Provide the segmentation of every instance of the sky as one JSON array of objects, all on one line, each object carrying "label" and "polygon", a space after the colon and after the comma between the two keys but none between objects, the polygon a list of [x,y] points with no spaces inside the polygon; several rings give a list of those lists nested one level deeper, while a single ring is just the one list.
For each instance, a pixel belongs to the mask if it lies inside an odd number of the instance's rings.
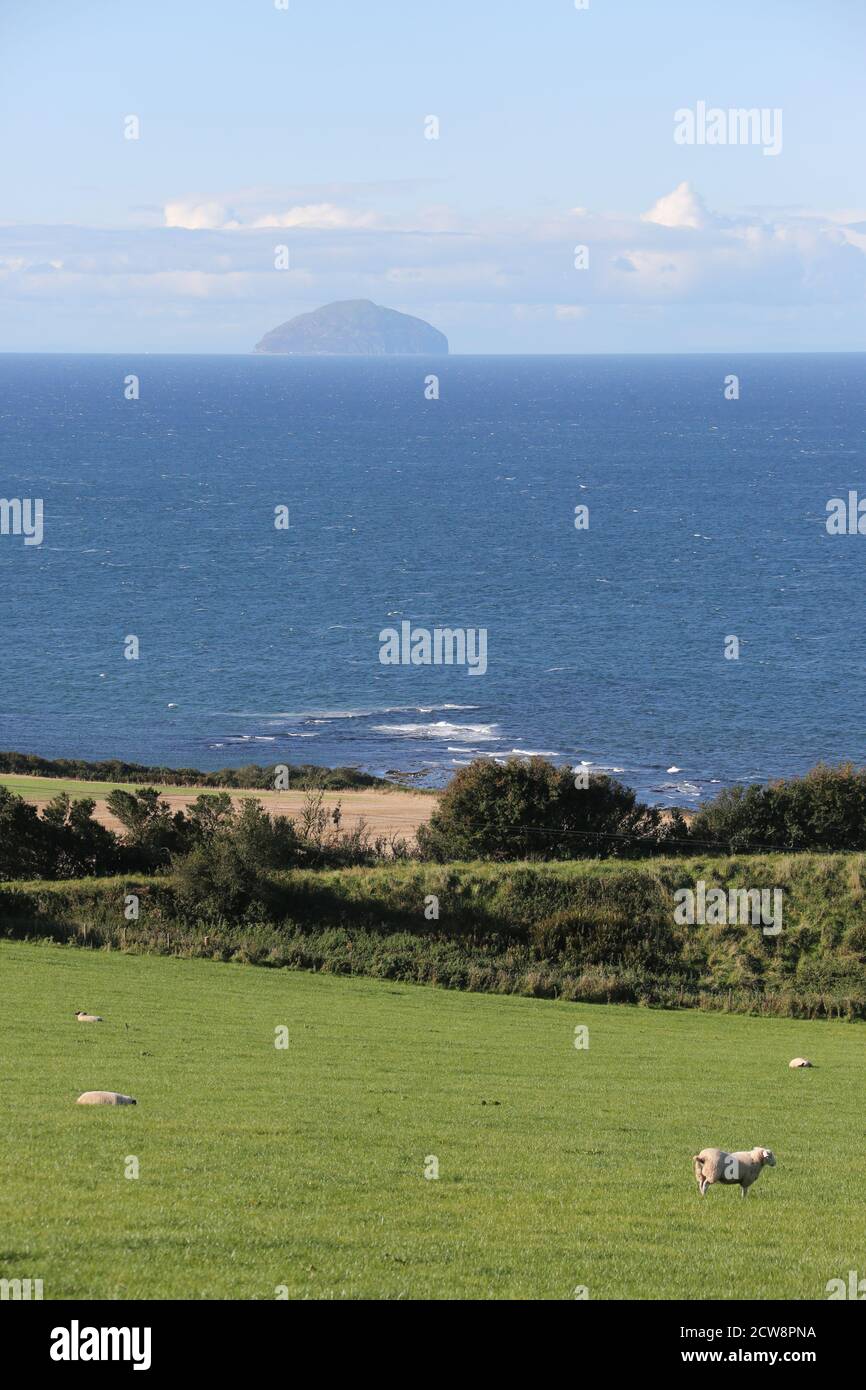
[{"label": "sky", "polygon": [[[367,298],[434,322],[458,353],[861,351],[866,347],[866,95],[866,2],[858,0],[627,0],[490,0],[75,0],[0,0],[0,352],[249,352],[266,330],[335,299]],[[726,137],[725,143],[700,142],[700,102]],[[728,127],[728,111],[764,112],[764,129]]]}]

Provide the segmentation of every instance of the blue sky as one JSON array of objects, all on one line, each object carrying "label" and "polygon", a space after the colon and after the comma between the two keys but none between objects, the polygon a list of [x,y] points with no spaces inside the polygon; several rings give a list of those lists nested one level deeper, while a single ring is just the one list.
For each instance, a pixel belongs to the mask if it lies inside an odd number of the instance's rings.
[{"label": "blue sky", "polygon": [[[570,0],[365,0],[289,0],[285,12],[269,0],[76,0],[0,0],[0,116],[4,177],[0,225],[0,351],[248,351],[268,327],[331,299],[365,297],[431,319],[459,352],[862,350],[866,289],[866,101],[862,94],[866,7],[861,0],[658,0],[591,0],[583,11]],[[769,157],[758,144],[682,145],[673,140],[675,110],[708,107],[781,110],[782,149]],[[140,139],[124,140],[124,117],[140,117]],[[290,270],[272,266],[277,244],[289,246]],[[575,270],[574,246],[589,246],[589,269]],[[439,139],[423,137],[428,115],[440,118]]]}]

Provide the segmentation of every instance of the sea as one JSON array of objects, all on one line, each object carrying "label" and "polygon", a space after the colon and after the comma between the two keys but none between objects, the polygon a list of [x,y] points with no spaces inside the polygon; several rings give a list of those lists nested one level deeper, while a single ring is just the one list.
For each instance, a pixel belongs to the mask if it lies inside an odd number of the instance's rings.
[{"label": "sea", "polygon": [[[866,535],[857,531],[856,494],[866,499],[866,355],[460,356],[434,359],[152,355],[0,355],[0,499],[42,500],[42,544],[28,544],[7,507],[0,542],[0,749],[213,770],[252,763],[350,766],[436,788],[472,760],[531,756],[612,774],[652,803],[694,806],[728,785],[802,773],[819,760],[866,762]],[[486,634],[486,666],[382,663],[383,633],[448,628]],[[828,503],[855,493],[853,533],[828,532]]]}]

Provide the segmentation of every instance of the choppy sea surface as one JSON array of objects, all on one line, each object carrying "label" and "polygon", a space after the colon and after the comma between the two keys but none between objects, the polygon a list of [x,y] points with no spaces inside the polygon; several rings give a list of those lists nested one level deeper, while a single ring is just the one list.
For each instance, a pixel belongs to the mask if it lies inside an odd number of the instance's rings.
[{"label": "choppy sea surface", "polygon": [[[612,772],[652,801],[693,805],[726,784],[801,772],[820,759],[866,761],[866,535],[828,535],[827,502],[866,487],[866,355],[303,359],[130,356],[0,356],[0,498],[43,499],[43,544],[0,534],[0,747],[58,757],[107,758],[210,769],[247,763],[308,762],[418,775],[419,785],[439,785],[468,760],[541,752],[558,761]],[[406,620],[416,628],[486,628],[486,674],[454,666],[385,666],[380,661],[380,632]],[[740,399],[725,400],[724,381],[739,376]],[[439,376],[439,400],[425,398],[425,377]],[[140,378],[139,400],[124,398],[129,375]],[[728,638],[739,638],[739,660],[724,658]],[[574,528],[579,505],[589,507],[588,529]],[[274,526],[277,507],[288,507],[288,529]],[[124,656],[130,636],[138,637],[139,660]]]}]

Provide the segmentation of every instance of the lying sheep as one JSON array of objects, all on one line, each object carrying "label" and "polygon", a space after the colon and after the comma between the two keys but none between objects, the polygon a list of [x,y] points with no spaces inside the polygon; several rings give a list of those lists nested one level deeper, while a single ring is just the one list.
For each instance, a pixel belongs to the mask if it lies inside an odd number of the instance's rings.
[{"label": "lying sheep", "polygon": [[812,1067],[813,1063],[808,1059],[800,1057],[796,1057],[789,1062],[789,1068],[797,1068]]},{"label": "lying sheep", "polygon": [[702,1197],[706,1192],[707,1187],[716,1183],[729,1185],[739,1183],[743,1198],[747,1195],[748,1189],[758,1178],[764,1165],[775,1166],[776,1162],[773,1152],[760,1146],[748,1151],[728,1152],[718,1148],[705,1148],[693,1157],[695,1175]]},{"label": "lying sheep", "polygon": [[111,1091],[88,1091],[78,1097],[77,1104],[86,1105],[137,1105],[136,1099],[123,1094]]},{"label": "lying sheep", "polygon": [[78,1010],[75,1015],[78,1022],[97,1022],[104,1021],[102,1017],[90,1014],[84,1011]]}]

